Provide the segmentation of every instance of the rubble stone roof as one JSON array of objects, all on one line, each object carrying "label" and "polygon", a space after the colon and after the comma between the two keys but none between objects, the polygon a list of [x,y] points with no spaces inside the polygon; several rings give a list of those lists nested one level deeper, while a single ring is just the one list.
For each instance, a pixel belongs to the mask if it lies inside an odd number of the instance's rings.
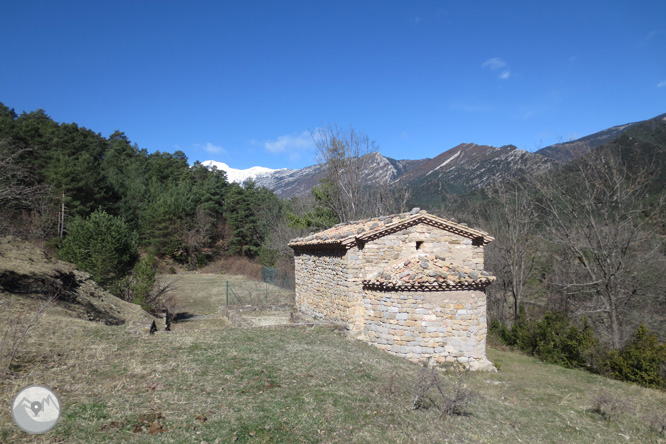
[{"label": "rubble stone roof", "polygon": [[453,263],[442,256],[418,255],[390,264],[382,270],[363,280],[363,286],[370,289],[393,290],[438,290],[479,289],[491,284],[496,278],[486,271],[476,271]]},{"label": "rubble stone roof", "polygon": [[288,245],[293,248],[334,247],[350,248],[361,242],[367,242],[421,223],[425,223],[450,232],[469,238],[481,244],[487,244],[495,239],[483,231],[470,228],[464,224],[460,224],[428,213],[415,207],[411,212],[339,224],[329,229],[300,238],[293,239]]}]

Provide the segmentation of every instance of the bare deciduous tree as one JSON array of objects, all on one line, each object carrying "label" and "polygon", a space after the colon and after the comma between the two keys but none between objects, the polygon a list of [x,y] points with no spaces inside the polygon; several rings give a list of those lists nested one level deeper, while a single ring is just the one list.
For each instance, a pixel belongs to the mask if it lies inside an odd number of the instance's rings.
[{"label": "bare deciduous tree", "polygon": [[609,150],[595,150],[562,172],[558,180],[544,177],[534,182],[540,195],[539,204],[544,213],[547,231],[544,238],[559,247],[559,253],[554,262],[561,272],[552,274],[550,281],[569,297],[575,298],[579,313],[603,313],[604,324],[613,347],[619,348],[623,341],[621,326],[623,311],[629,301],[644,290],[645,283],[641,278],[641,269],[650,266],[652,257],[661,254],[652,240],[656,224],[654,219],[659,213],[664,201],[648,204],[648,187],[658,171],[654,165],[629,169],[617,152]]},{"label": "bare deciduous tree", "polygon": [[482,217],[486,222],[488,229],[496,239],[489,247],[488,266],[498,275],[503,292],[510,293],[512,299],[514,320],[518,318],[519,307],[523,300],[525,285],[534,267],[535,251],[534,247],[535,237],[535,230],[537,222],[536,208],[533,196],[518,183],[510,182],[500,182],[487,191],[492,199],[482,210]]},{"label": "bare deciduous tree", "polygon": [[[25,231],[29,231],[30,226],[34,225],[35,231],[45,231],[49,223],[42,216],[47,213],[52,207],[47,187],[36,184],[25,167],[19,163],[20,158],[28,151],[24,149],[16,150],[5,140],[0,140],[0,210],[5,216],[12,215],[9,217],[0,219],[0,233],[8,233],[26,235]],[[12,228],[10,223],[12,220],[17,221],[18,226]]]},{"label": "bare deciduous tree", "polygon": [[376,151],[376,144],[366,135],[351,127],[346,129],[330,125],[326,128],[321,128],[312,134],[316,149],[318,162],[326,167],[326,180],[329,187],[327,191],[329,195],[328,204],[340,221],[350,221],[358,218],[362,210],[361,204],[365,179],[367,155]]},{"label": "bare deciduous tree", "polygon": [[195,212],[195,216],[191,221],[191,227],[183,233],[182,239],[185,246],[187,248],[188,258],[192,267],[197,267],[198,256],[206,247],[210,245],[213,234],[215,220],[204,208],[198,207]]},{"label": "bare deciduous tree", "polygon": [[[377,151],[377,144],[365,134],[353,128],[345,129],[335,126],[328,126],[312,133],[316,149],[318,162],[326,167],[326,177],[321,186],[326,198],[323,203],[334,213],[339,221],[343,222],[400,211],[405,207],[409,195],[407,191],[394,192],[391,188],[391,176],[385,173],[390,171],[390,165],[380,165],[387,162]],[[369,174],[374,163],[375,177]]]},{"label": "bare deciduous tree", "polygon": [[17,207],[26,207],[30,201],[34,193],[34,184],[29,175],[27,170],[20,164],[19,159],[26,150],[13,150],[5,140],[0,141],[0,168],[0,208]]}]

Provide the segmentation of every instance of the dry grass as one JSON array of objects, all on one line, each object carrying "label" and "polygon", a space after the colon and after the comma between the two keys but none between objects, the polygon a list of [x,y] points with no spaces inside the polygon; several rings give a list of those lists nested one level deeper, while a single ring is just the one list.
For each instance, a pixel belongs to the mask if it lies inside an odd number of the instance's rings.
[{"label": "dry grass", "polygon": [[[244,277],[224,274],[200,273],[196,274],[161,275],[158,277],[161,282],[168,283],[172,286],[174,295],[178,301],[179,310],[198,315],[218,313],[220,308],[227,305],[239,305],[294,304],[294,292],[258,281],[250,280]],[[227,282],[229,290],[227,292]]]},{"label": "dry grass", "polygon": [[245,276],[245,279],[261,281],[262,277],[262,272],[263,266],[258,263],[247,258],[231,256],[221,258],[199,270],[201,273],[210,274],[226,274],[234,276]]},{"label": "dry grass", "polygon": [[[16,373],[0,380],[0,404],[8,406],[14,395],[25,385],[39,383],[53,388],[61,398],[62,418],[54,430],[43,436],[28,436],[12,425],[9,408],[0,409],[0,442],[93,442],[180,443],[184,442],[291,443],[347,443],[364,442],[413,443],[436,442],[467,443],[585,443],[666,442],[659,422],[647,424],[645,420],[666,406],[666,393],[607,379],[578,370],[568,370],[511,352],[489,349],[489,358],[501,365],[501,372],[466,374],[463,386],[478,395],[463,416],[444,417],[437,409],[417,410],[412,409],[422,367],[325,328],[294,328],[248,329],[224,328],[183,330],[149,336],[128,335],[123,326],[111,327],[71,318],[59,309],[48,311],[27,339],[16,360],[22,365]],[[189,297],[183,297],[182,306],[196,314],[212,314],[221,299],[205,275],[197,275]],[[593,410],[599,394],[621,400],[630,407],[618,413],[610,423]],[[444,392],[453,394],[461,382],[455,373],[443,373],[439,379]]]}]

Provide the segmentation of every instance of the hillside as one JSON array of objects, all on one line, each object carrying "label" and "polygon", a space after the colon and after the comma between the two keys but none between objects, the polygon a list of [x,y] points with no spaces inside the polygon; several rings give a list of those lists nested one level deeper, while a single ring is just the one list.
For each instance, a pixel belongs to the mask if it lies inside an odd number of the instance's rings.
[{"label": "hillside", "polygon": [[[255,181],[257,185],[265,187],[275,192],[278,197],[285,199],[296,196],[309,195],[313,187],[319,184],[319,180],[325,177],[325,167],[318,164],[301,169],[293,170],[277,170],[273,173],[256,176]],[[402,177],[417,168],[430,159],[420,160],[397,160],[386,157],[377,152],[366,155],[364,159],[366,166],[366,184],[371,185],[384,182],[394,183]]]},{"label": "hillside", "polygon": [[97,285],[88,273],[78,270],[74,265],[50,258],[41,250],[28,243],[12,237],[0,237],[0,303],[2,307],[1,324],[9,325],[17,320],[11,316],[12,310],[20,310],[23,306],[31,308],[37,307],[51,296],[57,295],[56,303],[47,310],[64,316],[111,325],[123,325],[131,327],[153,321],[153,317],[138,306],[119,299]]},{"label": "hillside", "polygon": [[553,160],[560,162],[568,162],[589,152],[593,149],[615,139],[638,126],[650,121],[656,121],[661,120],[666,117],[666,113],[644,121],[634,122],[615,126],[575,140],[548,146],[536,151],[536,153]]},{"label": "hillside", "polygon": [[401,179],[402,183],[413,188],[414,204],[427,205],[437,205],[442,192],[461,194],[481,189],[510,178],[514,179],[529,175],[536,175],[550,168],[553,162],[541,156],[518,149],[513,146],[506,146],[499,148],[473,144],[462,144],[443,153],[427,163],[420,166],[419,170],[407,175]]},{"label": "hillside", "polygon": [[[152,335],[127,335],[124,326],[109,326],[68,316],[65,311],[47,311],[27,339],[18,370],[0,383],[0,401],[6,406],[21,387],[37,381],[55,390],[63,407],[60,421],[53,431],[43,436],[26,435],[12,425],[9,409],[0,409],[0,442],[142,443],[223,442],[346,443],[375,442],[400,443],[433,442],[479,443],[529,442],[534,443],[570,442],[585,443],[666,442],[663,431],[666,394],[575,370],[569,370],[505,350],[488,348],[488,356],[501,370],[497,373],[438,373],[437,383],[447,397],[464,388],[466,403],[460,404],[462,415],[442,416],[443,396],[431,385],[432,375],[418,365],[341,335],[331,328],[319,327],[235,328],[205,318],[199,327]],[[417,393],[433,402],[413,408]],[[188,307],[205,307],[206,301],[190,301]]]}]

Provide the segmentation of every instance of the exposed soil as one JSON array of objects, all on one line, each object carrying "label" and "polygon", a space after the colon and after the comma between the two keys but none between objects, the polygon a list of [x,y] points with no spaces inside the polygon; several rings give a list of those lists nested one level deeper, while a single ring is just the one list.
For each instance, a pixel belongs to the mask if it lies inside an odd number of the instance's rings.
[{"label": "exposed soil", "polygon": [[64,315],[111,325],[127,324],[130,329],[151,322],[155,318],[136,305],[121,300],[97,285],[88,273],[79,270],[72,264],[53,259],[41,250],[28,243],[13,237],[1,237],[0,242],[0,303],[4,317],[16,316],[23,307],[31,307],[44,301],[54,295],[58,296],[55,303],[49,310]]}]

